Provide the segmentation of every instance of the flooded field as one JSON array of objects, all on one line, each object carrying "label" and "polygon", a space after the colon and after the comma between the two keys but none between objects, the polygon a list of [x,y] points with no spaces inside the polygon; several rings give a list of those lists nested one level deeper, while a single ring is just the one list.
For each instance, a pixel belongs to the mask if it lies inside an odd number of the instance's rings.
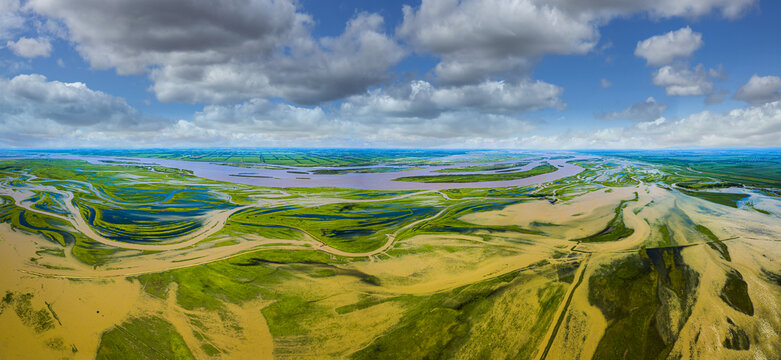
[{"label": "flooded field", "polygon": [[91,157],[56,154],[0,160],[0,353],[3,358],[135,359],[304,358],[398,359],[438,358],[523,359],[776,359],[781,357],[781,196],[776,186],[736,181],[676,164],[649,163],[604,155],[531,153],[495,161],[433,158],[424,162],[322,167],[294,167],[276,164],[235,164],[123,157]]}]

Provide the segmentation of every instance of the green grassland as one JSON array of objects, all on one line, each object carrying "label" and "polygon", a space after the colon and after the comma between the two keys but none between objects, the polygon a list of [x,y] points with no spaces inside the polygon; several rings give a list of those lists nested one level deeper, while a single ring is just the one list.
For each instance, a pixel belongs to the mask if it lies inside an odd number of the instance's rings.
[{"label": "green grassland", "polygon": [[555,166],[544,164],[529,170],[513,172],[488,174],[448,175],[429,175],[402,177],[393,180],[398,181],[421,182],[426,183],[467,183],[476,182],[499,181],[515,180],[553,172],[557,170]]},{"label": "green grassland", "polygon": [[453,199],[480,198],[492,198],[515,197],[519,197],[530,196],[532,192],[534,192],[535,188],[531,186],[526,187],[514,187],[498,188],[476,189],[447,189],[440,191]]},{"label": "green grassland", "polygon": [[182,359],[195,359],[181,336],[171,324],[156,316],[148,316],[140,318],[132,318],[103,333],[97,354],[96,359]]},{"label": "green grassland", "polygon": [[493,171],[511,169],[516,167],[520,167],[528,164],[528,162],[515,162],[517,163],[496,164],[484,165],[480,165],[461,167],[455,167],[442,169],[433,171],[434,172],[450,173],[455,172],[470,172],[489,171]]},{"label": "green grassland", "polygon": [[663,165],[670,165],[691,170],[701,175],[710,176],[726,182],[733,182],[751,186],[764,187],[777,189],[781,188],[781,151],[777,150],[686,150],[660,150],[658,151],[616,151],[590,152],[599,155],[620,157]]},{"label": "green grassland", "polygon": [[690,191],[681,189],[680,191],[687,195],[696,197],[715,203],[736,208],[738,207],[738,202],[748,197],[750,195],[739,193],[728,193],[716,192],[694,191]]},{"label": "green grassland", "polygon": [[341,169],[337,168],[325,169],[316,169],[311,171],[312,174],[329,175],[358,174],[367,173],[372,173],[395,172],[404,171],[413,169],[414,168],[400,167],[373,167],[371,168],[359,168]]}]

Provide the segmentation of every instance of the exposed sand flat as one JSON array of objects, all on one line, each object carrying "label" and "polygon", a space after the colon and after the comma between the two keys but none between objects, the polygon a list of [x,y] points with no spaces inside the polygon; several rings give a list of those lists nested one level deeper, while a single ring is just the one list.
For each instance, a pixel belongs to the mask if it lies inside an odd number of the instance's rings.
[{"label": "exposed sand flat", "polygon": [[552,204],[546,200],[540,200],[528,201],[509,206],[501,210],[474,213],[463,216],[459,220],[481,225],[494,225],[498,226],[515,225],[545,232],[544,237],[553,237],[563,239],[573,239],[587,236],[602,230],[614,215],[615,208],[621,200],[628,200],[634,198],[635,187],[615,188],[606,193],[607,189],[591,192],[569,201],[559,202]]},{"label": "exposed sand flat", "polygon": [[407,247],[414,248],[427,245],[438,246],[468,245],[463,250],[452,252],[441,250],[401,256],[377,262],[367,262],[355,263],[354,267],[364,272],[373,274],[383,281],[382,291],[406,294],[428,294],[487,279],[527,266],[552,256],[555,250],[547,246],[529,246],[518,249],[497,248],[490,246],[470,246],[476,241],[474,237],[460,235],[418,235],[403,242],[401,248]]},{"label": "exposed sand flat", "polygon": [[680,332],[673,351],[688,359],[711,358],[715,357],[726,358],[736,358],[734,354],[729,356],[729,350],[724,348],[722,343],[726,334],[727,328],[726,316],[734,318],[739,315],[718,297],[726,279],[725,273],[717,255],[706,246],[694,246],[684,249],[683,253],[688,265],[700,274],[699,285],[697,292],[697,301],[693,304],[691,316]]},{"label": "exposed sand flat", "polygon": [[[76,281],[58,278],[46,278],[24,274],[18,271],[26,266],[25,262],[35,255],[35,243],[38,237],[11,230],[9,224],[0,224],[0,288],[5,292],[11,291],[15,297],[28,293],[33,295],[31,301],[33,310],[46,309],[46,301],[50,304],[62,325],[56,322],[52,329],[37,333],[22,323],[12,308],[6,308],[0,316],[0,321],[3,325],[0,331],[0,352],[7,358],[57,358],[61,357],[86,358],[94,358],[103,331],[121,322],[132,310],[137,308],[142,296],[140,284],[123,279],[117,279],[97,281]],[[54,349],[46,344],[47,340],[58,342],[59,338],[65,346],[61,349]],[[74,354],[71,345],[75,346],[78,352]]]},{"label": "exposed sand flat", "polygon": [[557,334],[545,359],[591,359],[607,325],[606,320],[600,310],[588,302],[588,293],[589,279],[600,265],[610,260],[613,256],[592,255],[588,260],[587,267],[583,275],[583,281],[574,291],[571,303],[565,313],[565,319]]},{"label": "exposed sand flat", "polygon": [[[0,224],[0,288],[5,292],[12,292],[15,298],[27,293],[32,294],[31,304],[33,309],[46,309],[48,302],[58,319],[51,329],[38,333],[24,323],[11,307],[7,307],[0,315],[0,321],[3,325],[0,331],[0,353],[7,358],[59,358],[92,359],[97,351],[103,332],[134,316],[158,315],[170,322],[184,338],[191,350],[201,358],[206,357],[203,353],[198,340],[193,337],[193,325],[189,320],[190,316],[196,316],[203,325],[212,330],[208,335],[234,358],[270,358],[273,346],[270,333],[260,310],[269,303],[261,299],[238,305],[226,304],[241,331],[232,330],[216,313],[205,311],[185,311],[176,304],[175,288],[170,289],[167,300],[153,298],[143,292],[143,284],[120,277],[75,280],[62,277],[44,277],[26,274],[20,270],[32,268],[26,260],[36,256],[35,251],[46,242],[36,236],[11,230],[9,224]],[[51,343],[64,344],[53,349]]]},{"label": "exposed sand flat", "polygon": [[[637,201],[628,202],[621,213],[625,226],[634,230],[630,236],[616,241],[607,242],[581,243],[574,248],[579,251],[604,253],[615,252],[625,252],[639,249],[649,238],[650,232],[649,224],[641,213],[635,214],[635,210],[643,209],[652,199],[642,188],[621,188],[624,189],[632,189],[632,195],[637,194]],[[614,211],[618,203],[613,206]],[[616,214],[612,212],[611,217]]]}]

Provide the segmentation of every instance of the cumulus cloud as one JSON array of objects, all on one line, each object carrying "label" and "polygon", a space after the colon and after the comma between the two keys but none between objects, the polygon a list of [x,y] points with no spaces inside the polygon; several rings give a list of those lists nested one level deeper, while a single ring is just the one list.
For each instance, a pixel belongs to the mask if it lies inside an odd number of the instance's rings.
[{"label": "cumulus cloud", "polygon": [[597,114],[597,118],[606,120],[625,119],[633,121],[642,122],[652,121],[658,119],[666,111],[668,107],[666,104],[658,102],[653,97],[649,97],[647,100],[632,105],[620,111],[616,111]]},{"label": "cumulus cloud", "polygon": [[608,0],[552,0],[551,3],[561,6],[572,11],[587,12],[606,17],[611,17],[629,14],[637,12],[646,12],[655,18],[686,17],[697,17],[710,14],[715,12],[726,18],[733,19],[740,17],[758,1],[754,0]]},{"label": "cumulus cloud", "polygon": [[8,41],[6,45],[10,49],[17,55],[25,58],[44,57],[50,56],[52,49],[51,43],[47,39],[39,38],[31,38],[23,37],[15,41]]},{"label": "cumulus cloud", "polygon": [[362,127],[360,133],[369,143],[380,142],[391,144],[402,144],[408,146],[429,146],[437,144],[446,144],[452,146],[460,146],[465,142],[480,139],[502,139],[527,133],[537,128],[534,124],[516,117],[499,114],[482,114],[471,111],[456,111],[439,114],[439,116],[421,121],[408,118],[387,118],[380,123]]},{"label": "cumulus cloud", "polygon": [[677,120],[661,117],[653,121],[637,123],[631,126],[606,128],[596,131],[571,131],[552,136],[535,135],[510,138],[495,143],[501,146],[513,148],[569,148],[573,149],[602,148],[628,149],[678,147],[692,146],[697,147],[739,147],[748,146],[767,147],[778,146],[778,139],[781,135],[781,102],[777,101],[759,106],[736,109],[722,113],[703,111]]},{"label": "cumulus cloud", "polygon": [[24,25],[25,20],[21,13],[21,8],[19,0],[0,0],[0,39],[6,39],[11,38],[14,33]]},{"label": "cumulus cloud", "polygon": [[646,137],[651,137],[658,146],[698,146],[709,147],[732,146],[777,146],[779,136],[781,136],[781,102],[774,102],[759,106],[732,110],[724,113],[717,113],[706,111],[694,114],[676,121],[667,121],[644,128],[642,132]]},{"label": "cumulus cloud", "polygon": [[[599,26],[615,17],[644,12],[662,18],[678,16],[693,17],[705,15],[717,11],[727,18],[736,18],[754,4],[756,0],[665,0],[661,1],[637,0],[556,0],[545,2],[533,0],[504,1],[499,0],[423,0],[419,7],[403,6],[404,20],[397,30],[397,34],[408,41],[417,52],[431,54],[441,58],[434,70],[438,80],[447,83],[476,83],[492,77],[525,74],[537,59],[547,54],[582,54],[591,51],[599,40]],[[693,33],[687,27],[673,34],[671,44],[679,47],[671,56],[682,56],[689,47],[700,47],[699,34]],[[651,41],[660,45],[649,46],[658,48],[663,42]],[[651,54],[641,50],[642,54]]]},{"label": "cumulus cloud", "polygon": [[778,91],[781,89],[781,78],[774,76],[759,76],[755,73],[747,83],[741,86],[734,95],[734,99],[744,101],[753,105],[758,105],[779,100],[781,99],[781,92]]},{"label": "cumulus cloud", "polygon": [[2,138],[8,142],[29,141],[59,137],[72,132],[89,130],[121,133],[129,131],[153,131],[161,128],[166,120],[146,117],[129,105],[123,99],[90,89],[83,83],[78,82],[70,83],[49,80],[41,74],[25,74],[10,79],[0,78],[0,126],[4,127]]},{"label": "cumulus cloud", "polygon": [[491,0],[487,1],[467,0],[462,1],[442,0],[425,0],[417,10],[405,5],[403,9],[404,21],[396,31],[419,51],[438,55],[443,59],[436,67],[435,71],[441,81],[454,83],[479,82],[487,76],[516,71],[525,71],[529,66],[529,58],[536,58],[548,54],[582,54],[592,49],[598,40],[596,28],[586,19],[581,19],[556,7],[542,4],[531,0],[513,1]]},{"label": "cumulus cloud", "polygon": [[388,79],[388,70],[404,56],[404,52],[398,44],[382,33],[383,19],[377,14],[359,14],[347,24],[343,34],[338,37],[315,39],[302,29],[295,41],[285,52],[275,53],[264,59],[254,59],[250,61],[230,61],[223,63],[184,65],[168,65],[152,72],[153,85],[152,89],[161,101],[173,101],[219,103],[236,100],[260,97],[266,98],[279,97],[301,104],[311,104],[340,98],[365,91],[367,87],[380,84]]},{"label": "cumulus cloud", "polygon": [[[415,81],[405,86],[391,89],[387,92],[373,90],[363,95],[350,97],[338,108],[327,111],[319,107],[303,107],[260,99],[254,99],[237,105],[209,105],[196,114],[188,129],[188,133],[219,134],[219,138],[227,138],[228,134],[263,135],[273,139],[296,141],[324,141],[328,139],[338,142],[353,141],[366,141],[374,144],[421,145],[426,141],[443,141],[456,138],[496,137],[500,138],[525,133],[535,126],[509,113],[516,111],[527,111],[529,106],[538,107],[557,106],[561,103],[555,95],[548,103],[520,105],[514,102],[512,98],[489,99],[490,93],[505,85],[500,83],[492,83],[476,86],[439,89],[424,81]],[[532,94],[537,87],[542,91],[551,86],[556,93],[558,88],[548,84],[528,82],[508,91],[520,97],[522,92]],[[489,114],[479,111],[490,102],[502,102],[507,106],[508,114]],[[464,97],[475,96],[469,105],[463,101]]]},{"label": "cumulus cloud", "polygon": [[244,103],[228,106],[212,105],[204,107],[203,111],[195,113],[193,124],[203,128],[225,130],[237,133],[255,133],[269,135],[279,138],[295,138],[302,139],[312,136],[319,136],[330,133],[337,133],[345,130],[347,126],[334,117],[329,117],[320,107],[308,108],[273,102],[262,99],[254,99]]},{"label": "cumulus cloud", "polygon": [[678,30],[669,32],[663,35],[658,35],[639,42],[637,44],[634,54],[647,60],[647,64],[653,66],[667,65],[677,58],[685,58],[689,56],[703,45],[702,36],[700,33],[693,32],[689,26]]},{"label": "cumulus cloud", "polygon": [[146,71],[149,66],[175,62],[183,63],[224,61],[239,53],[248,51],[258,53],[271,50],[283,35],[290,32],[296,22],[295,6],[287,1],[258,0],[250,1],[227,1],[218,6],[209,3],[180,0],[166,1],[144,0],[119,1],[81,0],[68,1],[48,0],[30,0],[28,6],[37,12],[63,21],[82,56],[97,68],[116,68],[120,74],[138,74]]},{"label": "cumulus cloud", "polygon": [[654,85],[664,87],[667,95],[676,96],[688,96],[707,95],[713,93],[714,85],[709,76],[709,72],[705,70],[704,65],[700,64],[691,69],[679,66],[673,66],[667,65],[660,68],[653,74],[652,81]]},{"label": "cumulus cloud", "polygon": [[359,96],[353,96],[341,106],[342,112],[357,115],[370,116],[383,115],[397,117],[429,118],[438,116],[444,112],[466,110],[501,113],[519,113],[547,108],[562,108],[564,105],[560,98],[563,91],[560,87],[543,82],[525,79],[514,83],[499,81],[485,81],[479,84],[437,87],[428,82],[420,80],[413,81],[403,86],[387,89],[376,89]]},{"label": "cumulus cloud", "polygon": [[[218,7],[202,2],[186,0],[157,1],[153,0],[27,0],[23,10],[17,0],[0,0],[0,35],[9,34],[0,44],[20,36],[15,31],[24,24],[23,12],[35,18],[38,34],[25,33],[32,38],[54,39],[64,36],[93,68],[113,69],[120,74],[144,74],[152,81],[150,89],[159,100],[204,103],[203,109],[187,119],[159,119],[145,116],[121,99],[89,88],[85,84],[51,81],[38,75],[21,75],[11,79],[0,79],[0,126],[7,130],[0,135],[3,142],[67,139],[118,146],[118,139],[131,139],[136,144],[173,146],[199,144],[248,146],[365,144],[397,146],[523,146],[527,143],[560,147],[568,141],[586,148],[593,144],[624,145],[689,144],[697,140],[664,138],[663,131],[683,131],[684,125],[697,129],[699,122],[661,118],[667,106],[650,99],[621,110],[602,114],[605,118],[626,118],[640,123],[588,133],[569,132],[554,138],[531,134],[539,123],[528,119],[526,112],[563,108],[562,87],[532,79],[530,71],[539,59],[550,54],[586,54],[599,43],[599,28],[615,17],[644,13],[654,18],[695,17],[716,13],[728,18],[738,17],[755,4],[756,0],[512,0],[423,0],[418,7],[403,6],[404,19],[391,37],[380,14],[356,13],[340,34],[327,37],[313,36],[314,21],[295,0],[227,0]],[[726,75],[723,71],[673,61],[688,56],[703,44],[700,35],[686,28],[640,42],[637,53],[659,68],[652,79],[670,95],[707,95],[709,99],[718,97],[712,81]],[[391,83],[393,69],[408,52],[398,41],[406,41],[409,49],[438,59],[431,76]],[[750,122],[748,118],[759,114],[706,114],[714,122],[759,126],[770,132],[773,126]],[[764,115],[767,123],[778,123],[778,116],[769,108]],[[732,136],[725,125],[705,130],[724,131],[722,137]]]},{"label": "cumulus cloud", "polygon": [[313,38],[310,29],[314,23],[310,16],[298,12],[293,0],[234,0],[222,2],[219,7],[207,2],[140,0],[103,1],[93,0],[60,1],[48,0],[30,0],[30,8],[64,22],[79,52],[95,68],[115,68],[119,74],[139,74],[149,71],[154,84],[151,88],[161,101],[220,103],[261,97],[266,98],[280,97],[297,103],[308,104],[337,99],[363,91],[388,79],[388,71],[406,54],[399,44],[384,33],[383,18],[376,14],[359,13],[346,24],[345,31],[338,37]]}]

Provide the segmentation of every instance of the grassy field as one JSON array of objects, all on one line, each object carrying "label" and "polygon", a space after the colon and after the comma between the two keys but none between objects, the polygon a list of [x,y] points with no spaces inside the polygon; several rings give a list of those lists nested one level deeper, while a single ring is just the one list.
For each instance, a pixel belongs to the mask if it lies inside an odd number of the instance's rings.
[{"label": "grassy field", "polygon": [[512,172],[488,174],[448,175],[429,175],[402,177],[394,179],[396,181],[421,182],[426,183],[466,183],[477,182],[500,181],[515,180],[548,173],[556,171],[557,167],[547,164],[543,164],[529,170]]},{"label": "grassy field", "polygon": [[457,172],[469,172],[490,171],[505,170],[523,166],[528,164],[528,162],[518,162],[516,163],[497,164],[485,165],[480,165],[461,167],[455,167],[437,170],[433,171],[436,172],[448,173]]},{"label": "grassy field", "polygon": [[774,150],[670,150],[648,151],[617,151],[591,152],[599,155],[612,156],[644,161],[657,164],[678,166],[682,168],[690,169],[707,176],[711,176],[726,182],[733,182],[753,186],[775,188],[781,188],[781,150]]}]

